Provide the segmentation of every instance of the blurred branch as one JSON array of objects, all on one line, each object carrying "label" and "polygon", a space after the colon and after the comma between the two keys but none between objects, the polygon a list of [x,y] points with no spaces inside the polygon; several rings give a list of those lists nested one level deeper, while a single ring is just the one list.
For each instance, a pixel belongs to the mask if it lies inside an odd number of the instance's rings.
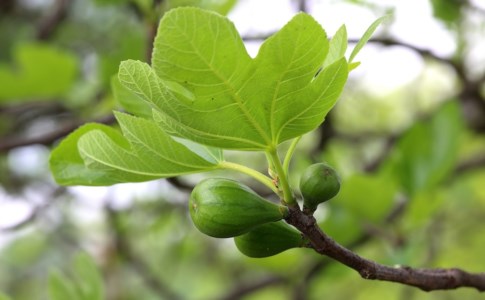
[{"label": "blurred branch", "polygon": [[52,204],[53,200],[58,197],[66,191],[66,188],[61,186],[56,186],[46,197],[47,200],[44,201],[44,203],[33,208],[30,214],[22,220],[15,224],[8,226],[4,227],[0,227],[0,232],[11,232],[19,230],[27,226],[32,224],[38,217],[42,215],[47,208]]},{"label": "blurred branch", "polygon": [[[19,147],[37,144],[46,145],[50,145],[58,139],[65,136],[87,122],[76,121],[72,121],[63,125],[54,131],[46,134],[34,137],[24,138],[20,138],[14,137],[10,139],[4,139],[0,140],[0,153],[6,152],[14,148]],[[111,114],[92,121],[93,122],[105,124],[112,124],[115,120],[114,115]]]},{"label": "blurred branch", "polygon": [[399,283],[416,287],[426,291],[455,289],[461,287],[469,287],[477,289],[479,291],[485,291],[485,273],[469,273],[460,269],[455,268],[447,269],[419,269],[406,266],[399,266],[389,267],[367,259],[360,256],[348,249],[340,245],[324,233],[319,227],[314,217],[306,215],[297,207],[292,207],[286,221],[297,228],[308,237],[315,251],[323,255],[325,255],[341,263],[358,272],[362,278],[372,280],[379,280]]},{"label": "blurred branch", "polygon": [[308,5],[307,0],[297,0],[298,7],[298,11],[308,13]]},{"label": "blurred branch", "polygon": [[117,252],[138,274],[147,286],[155,292],[160,297],[164,299],[175,300],[181,299],[178,295],[173,292],[145,262],[139,258],[142,257],[135,253],[130,244],[126,236],[122,225],[119,219],[118,213],[107,204],[105,207],[109,225],[113,232]]},{"label": "blurred branch", "polygon": [[252,283],[238,285],[235,289],[231,290],[228,294],[218,299],[222,300],[235,300],[240,299],[256,291],[258,291],[270,286],[282,284],[286,282],[285,278],[277,276],[272,277],[268,277]]},{"label": "blurred branch", "polygon": [[54,4],[54,8],[51,14],[47,15],[47,17],[41,20],[36,33],[37,39],[42,40],[46,40],[50,38],[57,29],[61,23],[65,20],[67,16],[68,8],[72,0],[57,0]]}]

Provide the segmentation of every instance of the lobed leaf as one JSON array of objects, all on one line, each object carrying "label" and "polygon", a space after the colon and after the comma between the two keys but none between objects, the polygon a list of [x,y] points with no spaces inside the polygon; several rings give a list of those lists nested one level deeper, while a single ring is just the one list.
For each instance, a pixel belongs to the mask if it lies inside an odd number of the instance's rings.
[{"label": "lobed leaf", "polygon": [[266,41],[255,59],[250,58],[233,24],[227,19],[217,14],[194,8],[178,8],[167,13],[160,23],[153,54],[153,69],[143,63],[132,61],[123,62],[120,67],[119,76],[121,83],[155,107],[154,118],[167,133],[208,145],[222,148],[248,150],[264,150],[275,147],[283,141],[299,136],[317,127],[323,120],[329,109],[333,106],[345,83],[348,71],[347,62],[343,59],[337,60],[317,74],[325,60],[329,47],[325,32],[311,16],[302,13],[297,15],[277,33]]}]

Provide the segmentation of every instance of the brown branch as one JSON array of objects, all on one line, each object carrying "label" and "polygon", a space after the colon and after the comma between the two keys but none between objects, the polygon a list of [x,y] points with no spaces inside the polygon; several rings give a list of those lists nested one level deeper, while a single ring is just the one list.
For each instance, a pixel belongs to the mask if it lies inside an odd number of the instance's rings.
[{"label": "brown branch", "polygon": [[66,19],[69,5],[72,0],[57,0],[54,5],[55,5],[53,12],[40,22],[36,35],[37,35],[37,39],[42,40],[46,40],[50,38],[57,29],[62,22]]},{"label": "brown branch", "polygon": [[[6,152],[14,148],[19,147],[37,144],[44,145],[50,145],[58,139],[65,136],[77,128],[86,123],[84,122],[75,121],[64,125],[56,130],[52,132],[43,135],[27,138],[18,138],[6,139],[0,140],[0,153]],[[115,120],[114,115],[108,115],[95,120],[92,122],[107,124],[112,124]]]},{"label": "brown branch", "polygon": [[318,226],[314,217],[305,215],[299,208],[290,208],[290,214],[285,220],[290,224],[296,227],[309,238],[312,245],[316,252],[329,257],[355,270],[365,279],[395,282],[420,288],[425,291],[455,289],[459,287],[469,287],[477,289],[479,291],[485,291],[485,273],[469,273],[456,268],[446,269],[416,269],[405,266],[401,266],[389,267],[367,259],[360,256],[337,243],[323,232]]}]

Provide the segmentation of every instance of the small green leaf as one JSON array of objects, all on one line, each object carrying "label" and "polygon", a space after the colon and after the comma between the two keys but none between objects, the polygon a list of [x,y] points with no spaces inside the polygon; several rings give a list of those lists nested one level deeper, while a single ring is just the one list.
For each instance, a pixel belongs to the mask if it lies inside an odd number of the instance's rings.
[{"label": "small green leaf", "polygon": [[193,152],[182,144],[176,141],[159,128],[154,122],[120,113],[115,113],[124,136],[122,143],[109,136],[104,132],[99,130],[93,130],[83,135],[78,142],[79,151],[88,168],[102,171],[111,170],[120,172],[120,181],[125,182],[135,182],[158,178],[170,177],[179,175],[212,170],[217,168],[217,164],[213,162],[215,158],[209,154],[206,156],[211,156],[212,161],[207,160]]},{"label": "small green leaf", "polygon": [[65,299],[74,300],[83,300],[79,292],[74,284],[61,273],[58,271],[51,271],[49,278],[48,288],[50,300],[67,300]]},{"label": "small green leaf", "polygon": [[332,64],[336,61],[345,56],[347,48],[347,33],[345,25],[342,25],[337,31],[330,41],[329,50],[328,54],[325,60],[322,69]]},{"label": "small green leaf", "polygon": [[374,32],[380,24],[384,21],[390,17],[388,16],[384,16],[379,18],[371,24],[362,37],[356,45],[351,53],[351,54],[349,58],[349,63],[353,63],[353,60],[360,50],[361,50],[371,37]]}]

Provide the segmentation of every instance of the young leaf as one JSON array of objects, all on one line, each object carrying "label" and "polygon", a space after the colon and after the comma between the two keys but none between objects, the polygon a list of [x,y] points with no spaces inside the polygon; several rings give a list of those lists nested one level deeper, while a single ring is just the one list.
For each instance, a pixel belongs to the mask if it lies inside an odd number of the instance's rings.
[{"label": "young leaf", "polygon": [[119,179],[123,182],[136,182],[151,179],[175,176],[185,174],[212,170],[217,168],[217,164],[213,161],[209,161],[193,152],[182,144],[176,141],[157,126],[154,122],[120,113],[116,113],[116,117],[121,127],[124,136],[123,141],[114,139],[102,131],[96,130],[84,134],[79,140],[78,144],[79,152],[83,158],[88,168],[101,171],[112,170],[120,171]]},{"label": "young leaf", "polygon": [[[347,63],[342,59],[315,76],[324,61],[328,50],[328,42],[321,26],[311,17],[305,14],[298,14],[275,35],[265,42],[255,60],[249,57],[239,36],[232,23],[220,15],[194,8],[178,8],[167,13],[160,24],[153,55],[153,71],[148,65],[132,61],[123,62],[120,67],[119,78],[122,83],[157,108],[153,117],[168,133],[208,145],[222,148],[248,150],[264,150],[275,147],[281,142],[303,134],[315,128],[320,124],[340,93],[347,77]],[[326,109],[315,110],[322,107]]]},{"label": "young leaf", "polygon": [[332,64],[339,59],[345,56],[345,53],[347,49],[347,33],[345,25],[342,25],[337,31],[330,41],[329,50],[328,54],[326,58],[322,67],[323,68],[327,67],[328,65]]},{"label": "young leaf", "polygon": [[353,60],[360,50],[361,50],[371,37],[374,32],[381,23],[386,20],[390,16],[384,16],[379,18],[371,24],[362,37],[356,45],[351,53],[351,54],[349,58],[349,63],[353,63]]}]

